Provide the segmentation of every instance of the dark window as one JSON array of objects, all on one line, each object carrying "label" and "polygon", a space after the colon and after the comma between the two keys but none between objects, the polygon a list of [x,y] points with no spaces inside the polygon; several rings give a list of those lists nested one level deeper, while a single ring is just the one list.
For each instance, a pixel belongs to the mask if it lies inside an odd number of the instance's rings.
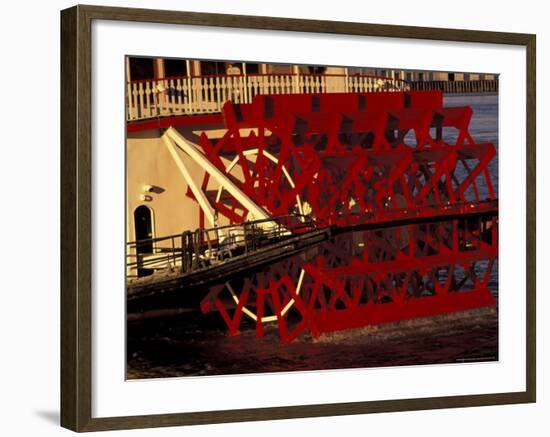
[{"label": "dark window", "polygon": [[424,81],[424,73],[420,72],[419,74],[418,72],[418,81]]},{"label": "dark window", "polygon": [[259,64],[255,63],[246,63],[246,70],[247,74],[258,74],[260,71]]},{"label": "dark window", "polygon": [[450,81],[454,81],[455,79],[455,74],[453,73],[448,73],[448,80]]},{"label": "dark window", "polygon": [[165,59],[164,61],[165,77],[178,77],[187,76],[187,65],[185,60],[177,59]]},{"label": "dark window", "polygon": [[145,80],[154,79],[154,60],[151,58],[132,58],[132,56],[129,60],[130,66],[130,80]]},{"label": "dark window", "polygon": [[309,66],[309,72],[312,74],[324,74],[325,70],[326,72],[326,67],[322,66]]},{"label": "dark window", "polygon": [[224,75],[226,70],[224,62],[202,61],[200,63],[200,73],[202,76],[215,75]]}]

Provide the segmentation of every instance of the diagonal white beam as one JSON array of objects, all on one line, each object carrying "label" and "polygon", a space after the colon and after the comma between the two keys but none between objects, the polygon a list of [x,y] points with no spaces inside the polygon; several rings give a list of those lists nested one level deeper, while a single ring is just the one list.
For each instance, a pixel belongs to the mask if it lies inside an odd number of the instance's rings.
[{"label": "diagonal white beam", "polygon": [[213,228],[215,225],[215,220],[210,203],[202,190],[197,186],[184,162],[178,154],[176,147],[171,139],[163,134],[162,139],[184,179],[190,188],[198,202],[200,207],[204,213],[206,218]]},{"label": "diagonal white beam", "polygon": [[217,182],[221,185],[243,206],[248,210],[251,216],[248,220],[261,219],[267,219],[271,216],[253,201],[222,172],[201,152],[190,142],[184,138],[171,126],[162,137],[167,136],[185,153],[199,165]]}]

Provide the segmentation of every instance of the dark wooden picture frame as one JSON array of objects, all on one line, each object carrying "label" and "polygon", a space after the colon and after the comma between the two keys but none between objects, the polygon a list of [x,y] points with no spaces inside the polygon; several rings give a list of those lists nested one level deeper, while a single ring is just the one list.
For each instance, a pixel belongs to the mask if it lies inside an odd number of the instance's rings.
[{"label": "dark wooden picture frame", "polygon": [[[536,402],[536,337],[535,228],[536,206],[535,172],[536,104],[535,100],[536,82],[535,71],[536,35],[480,31],[293,19],[88,6],[76,6],[61,12],[61,306],[61,425],[75,432],[261,420],[357,414]],[[91,99],[92,45],[91,26],[93,20],[106,20],[159,23],[352,35],[514,45],[526,47],[526,99],[527,105],[526,124],[527,189],[526,282],[526,390],[522,392],[326,404],[171,414],[92,418],[92,289],[91,285],[92,239],[92,196]]]}]

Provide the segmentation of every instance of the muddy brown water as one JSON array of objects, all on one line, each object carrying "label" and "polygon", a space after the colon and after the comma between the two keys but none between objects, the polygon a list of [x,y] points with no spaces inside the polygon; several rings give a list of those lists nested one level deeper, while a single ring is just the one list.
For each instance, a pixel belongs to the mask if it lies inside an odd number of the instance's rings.
[{"label": "muddy brown water", "polygon": [[129,379],[272,372],[359,368],[492,361],[498,360],[498,319],[496,309],[481,309],[449,315],[408,321],[325,334],[316,339],[308,335],[302,335],[288,345],[280,341],[275,327],[267,327],[263,338],[256,338],[254,328],[245,329],[237,336],[229,337],[223,327],[205,326],[205,322],[198,319],[192,323],[181,318],[151,321],[144,328],[143,324],[134,327],[128,343],[128,360],[127,375]]}]

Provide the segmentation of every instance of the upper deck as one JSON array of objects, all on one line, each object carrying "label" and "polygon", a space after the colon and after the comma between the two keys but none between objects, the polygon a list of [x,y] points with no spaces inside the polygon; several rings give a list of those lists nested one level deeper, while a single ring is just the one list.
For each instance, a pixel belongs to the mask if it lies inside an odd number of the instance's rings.
[{"label": "upper deck", "polygon": [[260,74],[210,75],[194,77],[182,76],[155,79],[128,81],[126,90],[127,120],[129,122],[172,116],[216,114],[221,113],[225,102],[230,101],[237,103],[251,103],[255,95],[343,93],[386,92],[410,90],[408,82],[395,77],[389,77],[364,75],[328,74],[295,74]]}]

